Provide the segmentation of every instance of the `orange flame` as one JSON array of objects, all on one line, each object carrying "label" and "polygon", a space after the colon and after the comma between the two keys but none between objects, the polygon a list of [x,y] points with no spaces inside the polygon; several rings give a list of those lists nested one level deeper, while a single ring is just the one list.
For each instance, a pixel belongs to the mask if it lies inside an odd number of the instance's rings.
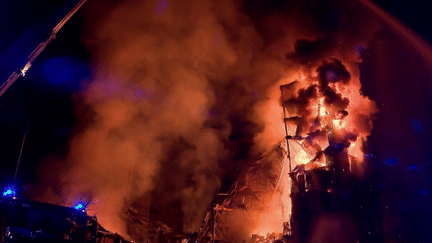
[{"label": "orange flame", "polygon": [[[318,166],[324,166],[328,162],[324,160],[313,160],[317,153],[329,146],[329,136],[339,141],[347,140],[350,143],[347,149],[348,154],[358,162],[363,161],[363,141],[366,141],[369,134],[372,128],[371,119],[372,115],[377,112],[375,105],[368,97],[363,96],[360,92],[360,82],[357,67],[344,63],[352,76],[350,82],[345,82],[331,83],[327,86],[332,89],[336,94],[340,95],[341,100],[348,99],[349,103],[343,111],[336,105],[326,102],[324,91],[318,92],[318,97],[311,98],[312,102],[307,106],[300,110],[292,106],[288,107],[289,111],[288,117],[300,117],[302,124],[293,125],[291,123],[287,125],[287,131],[291,134],[297,130],[299,125],[305,127],[305,132],[295,135],[300,135],[299,141],[294,139],[289,141],[292,164],[293,168],[298,165],[305,164],[305,168],[311,169]],[[260,217],[260,224],[251,232],[261,235],[272,232],[281,233],[281,227],[272,227],[272,225],[280,226],[284,222],[288,221],[290,212],[285,212],[285,218],[275,217],[273,215],[283,215],[283,209],[291,208],[290,196],[291,182],[287,175],[281,175],[287,177],[279,183],[282,191],[280,195],[285,195],[285,199],[279,207],[273,203],[269,203],[273,207],[269,207],[265,214]],[[281,79],[279,83],[272,88],[269,94],[271,98],[267,103],[261,105],[268,111],[275,111],[282,108],[278,102],[280,94],[277,89],[279,85],[290,83],[286,81],[299,80],[298,84],[295,85],[290,96],[297,97],[300,91],[311,87],[320,85],[316,72],[310,72],[309,70],[317,69],[319,62],[315,68],[310,69],[300,69],[296,75],[289,75],[292,80]],[[273,113],[278,119],[274,116],[267,120],[265,131],[268,135],[260,134],[267,139],[272,138],[283,138],[283,122],[280,122],[282,117],[277,113]],[[322,134],[329,134],[312,136],[311,133],[323,130]],[[303,111],[309,109],[309,113]],[[278,134],[271,134],[276,131]],[[355,137],[354,142],[352,137]],[[279,122],[277,125],[275,121]]]}]

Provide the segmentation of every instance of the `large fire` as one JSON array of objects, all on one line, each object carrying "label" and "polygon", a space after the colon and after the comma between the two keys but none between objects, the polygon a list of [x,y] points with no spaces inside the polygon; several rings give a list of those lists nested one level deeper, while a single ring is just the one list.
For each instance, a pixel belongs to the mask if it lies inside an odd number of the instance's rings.
[{"label": "large fire", "polygon": [[[343,62],[336,59],[318,61],[314,67],[299,71],[296,76],[290,75],[290,79],[298,80],[289,82],[283,78],[272,90],[271,99],[267,104],[266,109],[279,112],[274,113],[267,124],[273,124],[274,120],[279,120],[279,130],[272,128],[265,132],[277,131],[280,135],[284,134],[282,120],[285,120],[286,130],[289,140],[289,158],[283,158],[281,173],[276,190],[268,193],[276,195],[280,193],[281,197],[275,197],[268,203],[260,217],[260,223],[249,234],[265,235],[272,232],[281,233],[283,222],[289,222],[291,205],[290,200],[291,182],[288,176],[288,165],[290,161],[295,170],[300,167],[307,170],[328,165],[326,150],[331,144],[342,144],[347,151],[350,158],[350,167],[357,176],[362,176],[361,163],[364,157],[364,150],[363,145],[372,128],[371,118],[377,111],[374,103],[361,94],[358,72],[349,72]],[[287,152],[286,142],[284,143],[285,156]],[[281,94],[276,90],[280,84]],[[281,96],[281,103],[275,102]],[[283,215],[283,217],[277,217],[273,215]],[[282,114],[282,109],[286,110]]]},{"label": "large fire", "polygon": [[[334,26],[321,26],[322,6],[313,4],[307,13],[302,3],[274,10],[272,5],[251,2],[198,0],[176,1],[94,1],[88,16],[84,39],[98,67],[91,82],[85,82],[85,89],[80,93],[77,111],[82,123],[70,143],[70,151],[66,159],[68,167],[56,176],[46,174],[48,189],[43,196],[45,200],[69,204],[80,197],[92,202],[90,206],[103,224],[111,230],[139,239],[138,229],[125,216],[125,209],[131,208],[143,217],[165,222],[177,232],[198,230],[214,195],[223,184],[234,181],[240,177],[244,182],[234,187],[241,196],[228,201],[224,207],[234,206],[248,210],[231,212],[230,226],[245,235],[283,232],[282,224],[289,219],[291,210],[289,171],[327,165],[326,150],[333,142],[344,146],[357,163],[363,160],[363,146],[372,128],[371,117],[376,111],[375,104],[362,94],[357,63],[361,60],[355,48],[364,46],[370,33],[369,19],[356,12],[340,11],[339,6],[335,7],[339,18]],[[284,121],[290,137],[286,143]],[[247,225],[238,223],[238,219],[247,220]],[[247,170],[246,176],[241,177],[242,170]],[[59,196],[56,191],[59,187],[63,194]],[[255,164],[258,170],[247,168]],[[250,195],[255,190],[260,196]],[[109,13],[99,11],[101,6]],[[286,113],[284,118],[282,105]]]}]

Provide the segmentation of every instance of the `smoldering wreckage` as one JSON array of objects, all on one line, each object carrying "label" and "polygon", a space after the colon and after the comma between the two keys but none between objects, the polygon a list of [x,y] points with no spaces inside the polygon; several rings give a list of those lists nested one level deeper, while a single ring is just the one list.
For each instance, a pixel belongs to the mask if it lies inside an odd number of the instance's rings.
[{"label": "smoldering wreckage", "polygon": [[[4,194],[1,204],[3,242],[130,242],[125,238],[138,242],[378,242],[380,222],[371,214],[377,210],[372,202],[376,196],[363,179],[367,174],[368,155],[363,152],[372,127],[372,119],[377,110],[373,101],[362,94],[358,64],[369,37],[371,22],[353,23],[350,15],[360,6],[331,5],[336,10],[347,7],[344,12],[331,12],[339,19],[324,25],[326,11],[319,6],[295,5],[291,11],[272,12],[269,16],[257,10],[247,14],[248,7],[233,2],[193,1],[189,4],[167,1],[129,1],[113,4],[108,17],[90,23],[88,28],[98,28],[85,37],[98,65],[106,67],[81,94],[82,100],[95,114],[95,121],[74,137],[70,144],[71,155],[64,159],[75,166],[58,178],[65,195],[50,195],[50,187],[41,195],[24,201],[11,192]],[[22,54],[2,56],[3,77],[2,94],[19,76],[23,76],[36,58],[54,38],[61,26],[57,25],[41,43],[39,39],[17,44]],[[230,189],[217,193],[224,175],[236,176]],[[85,1],[81,1],[59,22],[62,26],[82,7]],[[300,10],[321,17],[305,22],[296,19]],[[71,207],[78,198],[84,198],[86,205]],[[266,29],[269,20],[278,30]],[[242,163],[240,172],[228,173]],[[102,2],[89,3],[89,9]]]}]

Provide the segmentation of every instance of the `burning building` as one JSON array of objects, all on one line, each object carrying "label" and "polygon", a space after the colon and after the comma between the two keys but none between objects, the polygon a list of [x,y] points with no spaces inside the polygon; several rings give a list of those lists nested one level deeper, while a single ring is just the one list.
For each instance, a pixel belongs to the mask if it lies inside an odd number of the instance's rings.
[{"label": "burning building", "polygon": [[208,237],[229,242],[242,240],[251,235],[265,236],[269,242],[283,236],[287,242],[376,242],[379,224],[372,214],[376,208],[369,202],[377,199],[376,195],[362,179],[366,173],[368,157],[363,155],[366,129],[371,127],[371,116],[358,110],[359,106],[369,105],[373,112],[373,105],[368,98],[360,95],[351,82],[352,77],[341,61],[334,59],[322,61],[312,73],[301,81],[296,81],[280,86],[283,115],[285,126],[285,140],[253,164],[235,184],[222,202],[217,202],[208,213],[204,224],[200,232],[200,239]]},{"label": "burning building", "polygon": [[[360,23],[353,23],[351,12],[340,11],[342,7],[335,3],[328,3],[340,19],[333,20],[335,25],[322,26],[321,17],[325,14],[320,5],[296,5],[291,9],[281,3],[276,7],[270,4],[206,1],[144,1],[128,0],[120,3],[93,1],[88,9],[99,9],[102,5],[108,13],[98,17],[100,11],[91,12],[84,39],[93,56],[97,71],[92,81],[83,84],[84,88],[77,96],[77,115],[81,120],[69,145],[67,157],[58,159],[68,166],[58,175],[45,175],[47,188],[35,197],[64,204],[81,197],[93,202],[88,207],[107,228],[143,242],[160,229],[144,230],[156,222],[156,227],[172,234],[199,230],[202,218],[207,218],[199,236],[215,235],[228,241],[242,240],[251,235],[286,234],[299,238],[313,233],[303,215],[319,218],[320,212],[341,211],[333,202],[344,196],[343,184],[350,178],[362,177],[366,162],[363,155],[364,143],[372,127],[371,117],[376,111],[373,102],[361,94],[358,64],[360,60],[358,49],[363,49],[369,35],[369,19],[359,17]],[[210,214],[205,212],[220,187],[226,187],[236,180],[225,200],[214,200]],[[299,207],[322,193],[322,209],[313,211]],[[298,20],[296,14],[305,12],[310,22]],[[286,11],[275,15],[274,8]],[[260,4],[269,9],[263,11]]]},{"label": "burning building", "polygon": [[[179,236],[184,231],[199,230],[202,218],[206,218],[198,237],[236,242],[253,237],[269,240],[286,236],[284,240],[317,242],[317,237],[329,241],[376,241],[380,215],[375,208],[376,196],[367,183],[370,164],[366,142],[372,128],[372,117],[377,111],[375,104],[362,93],[359,65],[374,32],[379,26],[377,18],[384,18],[410,42],[411,36],[366,1],[195,1],[150,1],[132,0],[112,1],[92,0],[85,10],[83,40],[94,64],[92,80],[80,80],[80,90],[74,94],[77,121],[66,150],[48,159],[40,168],[38,190],[28,190],[33,199],[67,205],[81,197],[89,203],[89,208],[108,229],[121,233],[139,242],[150,240],[163,241],[163,233]],[[378,67],[368,82],[377,84],[382,70]],[[399,160],[398,154],[390,153],[388,162],[394,166]],[[425,130],[420,120],[413,120],[419,134]],[[386,58],[371,56],[369,60],[373,64]],[[420,191],[422,197],[430,196],[427,186]],[[417,47],[422,47],[424,56],[431,52],[417,41]],[[422,168],[410,165],[410,173],[416,173]],[[217,191],[229,192],[212,200]],[[25,65],[20,71],[23,76],[29,66]],[[377,87],[386,88],[382,83]]]}]

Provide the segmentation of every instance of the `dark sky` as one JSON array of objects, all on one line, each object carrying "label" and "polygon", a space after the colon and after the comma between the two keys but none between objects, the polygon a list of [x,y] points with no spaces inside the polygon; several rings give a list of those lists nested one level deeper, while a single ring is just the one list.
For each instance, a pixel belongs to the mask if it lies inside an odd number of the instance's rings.
[{"label": "dark sky", "polygon": [[[382,206],[388,206],[388,220],[394,220],[401,234],[415,242],[430,242],[432,235],[429,230],[432,226],[431,192],[432,182],[430,175],[432,171],[432,151],[429,146],[432,142],[432,68],[424,63],[421,56],[414,53],[403,41],[397,40],[397,34],[379,33],[363,55],[364,62],[360,65],[364,93],[376,101],[381,112],[377,116],[370,144],[370,151],[374,156],[374,173],[376,186],[382,193]],[[25,129],[29,127],[18,176],[19,182],[36,181],[35,172],[39,163],[53,155],[61,157],[67,152],[67,142],[77,127],[74,112],[74,93],[85,85],[82,80],[91,78],[90,56],[82,44],[80,35],[83,25],[83,20],[79,13],[70,20],[44,52],[36,60],[25,78],[20,78],[0,99],[0,185],[5,185],[12,181]],[[0,2],[0,53],[6,51],[35,22],[46,23],[66,1],[62,0],[17,0]],[[427,42],[432,43],[432,32],[430,26],[432,22],[432,3],[419,0],[404,1],[376,0],[375,2],[420,34]],[[274,1],[275,6],[282,1]],[[253,4],[260,1],[249,1]],[[61,74],[56,70],[64,70]]]},{"label": "dark sky", "polygon": [[[392,233],[403,238],[409,242],[430,242],[432,235],[429,229],[432,225],[431,195],[432,181],[431,175],[432,169],[432,154],[430,144],[432,144],[432,76],[431,67],[420,54],[414,52],[410,46],[398,37],[398,33],[383,31],[376,35],[363,55],[363,62],[360,66],[364,93],[377,103],[380,110],[374,123],[374,128],[369,145],[374,158],[373,162],[375,167],[376,187],[381,190],[385,221],[395,227],[397,232]],[[419,34],[428,42],[432,43],[432,34],[429,24],[432,20],[430,13],[432,6],[431,2],[413,1],[378,1],[383,7]],[[401,240],[396,237],[394,241]]]},{"label": "dark sky", "polygon": [[[87,63],[87,55],[81,43],[79,34],[81,23],[80,15],[76,15],[61,31],[58,36],[36,60],[25,78],[20,78],[5,94],[0,100],[1,126],[1,163],[4,168],[1,172],[3,183],[10,181],[14,174],[14,169],[24,133],[28,124],[29,130],[22,159],[23,163],[18,177],[22,180],[32,180],[36,166],[41,159],[54,152],[60,152],[64,148],[71,129],[74,123],[71,94],[79,89],[79,81],[91,74]],[[46,24],[51,27],[57,18],[52,17],[62,13],[61,8],[63,4],[71,4],[64,1],[22,1],[2,1],[0,8],[2,12],[0,22],[2,37],[0,41],[0,52],[4,52],[20,39],[23,34],[35,24],[41,24],[35,27],[38,28]],[[59,70],[68,70],[60,75]]]}]

